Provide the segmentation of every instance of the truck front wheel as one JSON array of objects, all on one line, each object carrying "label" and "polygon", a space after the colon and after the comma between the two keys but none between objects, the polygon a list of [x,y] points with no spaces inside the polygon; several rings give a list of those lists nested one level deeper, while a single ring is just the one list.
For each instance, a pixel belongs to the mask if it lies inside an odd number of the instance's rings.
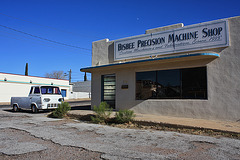
[{"label": "truck front wheel", "polygon": [[33,113],[37,113],[38,112],[38,108],[34,105],[32,105],[32,111]]},{"label": "truck front wheel", "polygon": [[19,109],[16,104],[14,105],[13,106],[13,111],[15,112],[19,111]]}]

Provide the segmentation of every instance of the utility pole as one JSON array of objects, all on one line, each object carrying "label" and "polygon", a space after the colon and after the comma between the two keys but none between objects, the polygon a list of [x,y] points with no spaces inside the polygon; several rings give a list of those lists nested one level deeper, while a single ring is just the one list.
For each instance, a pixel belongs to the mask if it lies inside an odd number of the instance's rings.
[{"label": "utility pole", "polygon": [[84,80],[85,81],[87,81],[87,76],[85,71]]},{"label": "utility pole", "polygon": [[72,72],[70,68],[69,75],[69,84],[71,84],[71,74]]},{"label": "utility pole", "polygon": [[70,71],[66,71],[70,73],[64,73],[64,77],[67,77],[68,75],[69,80],[69,84],[71,84],[71,74],[72,72],[70,68]]}]

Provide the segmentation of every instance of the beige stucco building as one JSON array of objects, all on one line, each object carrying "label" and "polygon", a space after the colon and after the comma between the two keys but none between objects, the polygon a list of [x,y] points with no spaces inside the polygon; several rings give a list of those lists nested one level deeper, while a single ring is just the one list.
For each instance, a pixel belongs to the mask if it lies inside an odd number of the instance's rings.
[{"label": "beige stucco building", "polygon": [[42,85],[50,85],[57,86],[60,88],[61,92],[65,99],[69,99],[69,98],[71,95],[71,87],[68,80],[64,80],[47,78],[42,77],[28,76],[16,74],[2,73],[0,73],[0,103],[4,103],[3,102],[9,103],[11,101],[11,97],[27,97],[29,93],[31,86]]},{"label": "beige stucco building", "polygon": [[147,30],[145,34],[112,41],[106,39],[98,41],[92,43],[92,67],[82,68],[81,71],[92,73],[92,106],[99,105],[101,101],[107,101],[115,110],[124,109],[131,109],[136,112],[160,115],[197,118],[212,119],[217,119],[235,121],[240,120],[240,35],[240,16],[224,19],[186,26],[179,24]]}]

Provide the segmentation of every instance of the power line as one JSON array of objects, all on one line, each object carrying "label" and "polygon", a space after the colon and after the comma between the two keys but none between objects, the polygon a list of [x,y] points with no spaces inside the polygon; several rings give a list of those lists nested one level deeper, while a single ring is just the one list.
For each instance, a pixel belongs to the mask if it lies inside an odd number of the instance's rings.
[{"label": "power line", "polygon": [[[0,34],[0,36],[5,36],[5,37],[17,40],[22,41],[27,39],[20,39],[15,37],[11,37],[14,36],[15,35],[19,36],[19,35],[6,32],[2,31],[0,31],[1,32],[6,33],[12,35],[12,36],[8,36],[6,35]],[[39,42],[33,42],[38,44],[40,45],[49,46],[47,47],[52,47],[57,48],[54,46],[43,43],[41,42],[43,41],[37,41]],[[90,56],[91,56],[91,55],[85,52],[79,54],[84,54]],[[36,39],[34,39],[27,37],[23,37],[31,40],[35,40],[36,41]]]},{"label": "power line", "polygon": [[36,25],[40,25],[39,26],[48,28],[62,32],[64,32],[72,35],[76,35],[83,36],[85,39],[86,37],[93,38],[101,39],[103,38],[93,36],[89,36],[83,35],[76,33],[67,31],[53,27],[45,25],[44,25],[34,22],[20,18],[19,18],[12,16],[6,14],[0,13],[1,15],[15,19],[26,22]]},{"label": "power line", "polygon": [[54,43],[61,45],[62,45],[66,46],[80,49],[84,50],[91,51],[90,49],[80,47],[72,45],[71,45],[64,43],[63,43],[56,41],[41,37],[28,33],[22,31],[9,27],[5,26],[0,24],[1,27],[9,29],[14,31],[17,32],[27,35],[33,37],[43,40]]}]

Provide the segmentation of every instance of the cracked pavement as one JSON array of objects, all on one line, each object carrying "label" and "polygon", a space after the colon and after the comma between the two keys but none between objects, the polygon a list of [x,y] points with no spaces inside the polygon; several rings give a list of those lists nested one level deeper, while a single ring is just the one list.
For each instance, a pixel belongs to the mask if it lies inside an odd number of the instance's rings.
[{"label": "cracked pavement", "polygon": [[216,138],[212,137],[193,135],[184,134],[173,132],[147,130],[129,129],[124,129],[101,125],[93,124],[70,120],[52,119],[46,117],[48,113],[42,112],[38,114],[32,114],[29,112],[24,111],[16,113],[1,109],[0,110],[0,159],[85,159],[150,159],[240,159],[240,140],[221,137]]}]

